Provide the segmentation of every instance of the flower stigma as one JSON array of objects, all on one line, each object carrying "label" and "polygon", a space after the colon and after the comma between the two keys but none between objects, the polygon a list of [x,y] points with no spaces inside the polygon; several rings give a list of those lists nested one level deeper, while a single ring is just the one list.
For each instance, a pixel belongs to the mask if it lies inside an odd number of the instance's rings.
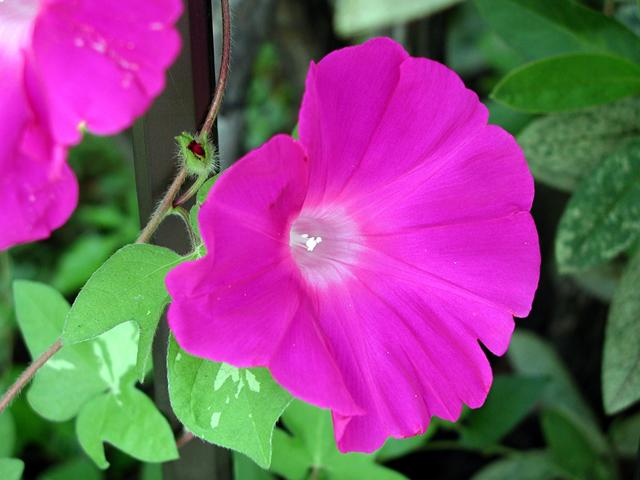
[{"label": "flower stigma", "polygon": [[355,262],[358,253],[362,248],[361,236],[355,222],[340,209],[331,209],[320,211],[314,209],[302,213],[292,224],[289,234],[289,247],[293,258],[304,277],[310,282],[317,285],[326,285],[340,281],[350,275],[351,267]]},{"label": "flower stigma", "polygon": [[312,252],[315,248],[316,246],[322,242],[322,237],[318,236],[319,237],[311,237],[307,234],[303,234],[300,236],[304,239],[306,239],[305,244],[307,251]]}]

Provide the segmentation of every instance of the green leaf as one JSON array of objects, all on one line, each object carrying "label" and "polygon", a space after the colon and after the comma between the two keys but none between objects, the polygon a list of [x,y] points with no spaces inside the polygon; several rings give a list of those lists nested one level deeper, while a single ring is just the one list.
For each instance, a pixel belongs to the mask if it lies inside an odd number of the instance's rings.
[{"label": "green leaf", "polygon": [[101,473],[94,465],[84,458],[79,458],[77,459],[71,460],[61,465],[56,466],[48,470],[37,478],[40,480],[67,480],[71,479],[86,480],[101,480],[103,477]]},{"label": "green leaf", "polygon": [[21,460],[17,459],[9,458],[0,458],[0,478],[3,480],[20,480],[21,477],[24,470],[24,464]]},{"label": "green leaf", "polygon": [[197,193],[196,197],[196,201],[194,205],[190,210],[189,214],[191,226],[198,239],[201,238],[201,235],[199,227],[198,218],[199,211],[201,206],[205,201],[211,189],[220,176],[216,175],[207,180],[200,188]]},{"label": "green leaf", "polygon": [[461,426],[461,441],[464,446],[481,449],[497,444],[506,435],[529,414],[540,398],[546,386],[546,380],[542,378],[519,376],[497,376],[486,401],[482,408],[470,412]]},{"label": "green leaf", "polygon": [[271,471],[289,480],[306,480],[307,473],[310,468],[311,461],[305,447],[299,439],[291,437],[289,434],[276,427],[273,437],[273,443],[274,447],[272,460]]},{"label": "green leaf", "polygon": [[605,335],[602,373],[603,391],[603,402],[607,413],[611,414],[619,411],[631,405],[640,399],[640,253],[637,253],[628,265],[613,299],[609,312]]},{"label": "green leaf", "polygon": [[277,429],[274,438],[274,452],[272,471],[291,480],[301,480],[306,477],[308,471],[316,471],[315,475],[330,480],[348,480],[356,478],[365,478],[369,480],[400,480],[406,478],[399,473],[377,464],[374,456],[357,453],[342,454],[336,449],[330,412],[306,404],[295,399],[283,415],[282,420],[292,435]]},{"label": "green leaf", "polygon": [[633,244],[640,233],[640,139],[630,142],[608,157],[579,187],[571,199],[560,221],[556,239],[556,256],[561,272],[579,271],[595,266],[618,255]]},{"label": "green leaf", "polygon": [[553,348],[541,338],[530,332],[519,330],[514,335],[507,356],[514,370],[522,375],[547,379],[547,383],[541,398],[541,402],[544,406],[556,408],[575,413],[582,421],[595,435],[599,435],[599,431],[595,417],[593,413],[579,391],[569,372]]},{"label": "green leaf", "polygon": [[483,77],[483,85],[493,85],[495,82],[494,75],[503,75],[524,62],[524,58],[493,31],[487,28],[487,26],[474,2],[470,1],[463,3],[451,13],[447,26],[445,46],[446,50],[446,64],[463,78],[471,78],[479,75]]},{"label": "green leaf", "polygon": [[200,208],[200,205],[196,204],[190,209],[189,214],[189,220],[192,230],[199,241],[201,241],[201,234],[198,221],[198,216]]},{"label": "green leaf", "polygon": [[[74,417],[85,402],[108,387],[96,373],[100,367],[91,345],[83,344],[75,347],[62,349],[42,367],[36,376],[27,396],[29,403],[41,416],[53,421],[64,421]],[[32,358],[37,358],[57,340],[62,329],[69,305],[59,292],[46,285],[27,281],[15,281],[14,286],[14,297],[17,320]]]},{"label": "green leaf", "polygon": [[493,29],[511,46],[531,60],[571,52],[589,52],[612,53],[640,63],[640,40],[632,32],[615,20],[571,0],[475,0],[482,15]]},{"label": "green leaf", "polygon": [[168,423],[148,397],[132,387],[127,387],[117,396],[106,394],[96,397],[84,406],[78,416],[76,428],[79,441],[83,449],[100,468],[106,469],[109,465],[105,457],[103,442],[109,443],[139,460],[152,463],[173,460],[179,458],[172,431]]},{"label": "green leaf", "polygon": [[15,424],[10,411],[6,410],[0,414],[0,458],[11,456],[14,452],[16,435]]},{"label": "green leaf", "polygon": [[13,285],[14,300],[17,321],[30,354],[32,358],[37,358],[43,353],[59,338],[59,334],[69,309],[68,303],[58,291],[44,284],[22,280],[16,280]]},{"label": "green leaf", "polygon": [[48,420],[55,421],[66,421],[76,416],[84,404],[96,395],[105,390],[106,386],[105,381],[96,374],[99,364],[89,345],[83,345],[83,349],[64,350],[59,353],[40,370],[27,394],[28,403],[39,415]]},{"label": "green leaf", "polygon": [[487,104],[490,114],[489,122],[492,124],[498,125],[514,135],[518,134],[532,119],[532,115],[514,110],[496,101],[491,101]]},{"label": "green leaf", "polygon": [[233,452],[233,464],[234,480],[275,480],[275,477],[265,470],[256,465],[253,461],[244,455],[237,452]]},{"label": "green leaf", "polygon": [[434,435],[438,427],[438,419],[433,417],[425,434],[401,439],[391,437],[387,439],[385,443],[375,454],[376,459],[381,462],[387,462],[407,455],[418,450],[427,443],[428,439]]},{"label": "green leaf", "polygon": [[144,463],[141,470],[140,480],[163,480],[162,464]]},{"label": "green leaf", "polygon": [[332,457],[339,455],[335,442],[331,417],[329,412],[305,403],[299,400],[294,400],[283,415],[282,420],[284,424],[292,434],[294,439],[303,445],[306,454],[311,462],[310,466],[321,467],[330,463]]},{"label": "green leaf", "polygon": [[623,263],[618,261],[602,264],[589,270],[585,270],[572,274],[572,278],[575,284],[594,297],[605,303],[610,303],[616,290],[622,275],[622,271]]},{"label": "green leaf", "polygon": [[197,436],[212,443],[236,450],[247,455],[263,468],[268,468],[271,461],[271,446],[273,430],[276,422],[291,400],[290,395],[275,383],[267,369],[262,368],[238,369],[226,364],[212,362],[191,356],[182,350],[172,337],[169,344],[168,359],[168,375],[170,400],[175,414],[185,427]]},{"label": "green leaf", "polygon": [[632,458],[636,456],[640,448],[640,412],[625,418],[616,418],[609,429],[609,436],[617,454],[628,458]]},{"label": "green leaf", "polygon": [[553,459],[555,463],[578,478],[588,478],[596,480],[611,480],[617,477],[611,458],[604,453],[600,445],[594,444],[590,435],[577,420],[575,415],[568,412],[552,409],[543,412],[542,419],[542,429]]},{"label": "green leaf", "polygon": [[548,113],[577,110],[599,105],[640,93],[640,66],[621,58],[598,54],[567,54],[532,62],[514,70],[500,81],[491,94],[493,98],[515,109],[535,113]]},{"label": "green leaf", "polygon": [[50,360],[38,373],[27,396],[29,403],[38,414],[52,421],[64,421],[75,417],[86,403],[96,396],[108,389],[115,398],[119,397],[123,386],[132,383],[135,378],[134,371],[138,333],[134,325],[127,323],[119,326],[90,342],[65,347]]},{"label": "green leaf", "polygon": [[636,413],[624,418],[617,417],[612,423],[608,433],[611,442],[616,453],[620,456],[627,458],[631,458],[635,457],[640,449],[640,413]]},{"label": "green leaf", "polygon": [[[168,423],[147,397],[133,387],[136,376],[135,366],[139,333],[133,322],[125,322],[94,339],[80,344],[63,346],[37,374],[28,395],[29,404],[43,417],[56,421],[67,420],[78,414],[76,426],[80,444],[102,469],[107,466],[101,441],[107,441],[138,459],[159,462],[177,458],[174,438]],[[19,281],[15,283],[15,299],[18,321],[30,352],[38,356],[57,338],[70,307],[61,295],[50,287],[32,282]]]},{"label": "green leaf", "polygon": [[68,315],[62,337],[63,343],[68,345],[94,338],[103,333],[124,322],[133,321],[137,323],[140,329],[137,363],[138,378],[142,379],[147,369],[153,340],[159,320],[169,299],[163,282],[167,272],[181,261],[181,257],[171,250],[153,245],[137,244],[123,247],[93,274],[76,299]]},{"label": "green leaf", "polygon": [[392,0],[336,0],[335,4],[334,23],[335,28],[340,36],[352,36],[370,31],[410,22],[411,21],[431,14],[460,2],[462,0],[404,0],[400,2]]},{"label": "green leaf", "polygon": [[540,451],[530,451],[525,453],[494,461],[483,468],[474,475],[471,480],[511,480],[515,479],[522,480],[556,480],[560,478],[567,478],[559,467],[555,465],[548,453]]},{"label": "green leaf", "polygon": [[378,464],[372,461],[366,455],[353,453],[343,454],[333,458],[332,462],[325,467],[329,479],[334,480],[352,480],[355,478],[365,478],[369,480],[408,480],[405,476],[398,472]]},{"label": "green leaf", "polygon": [[640,138],[640,98],[633,97],[599,107],[579,112],[557,114],[539,118],[530,123],[518,136],[518,142],[523,149],[528,163],[536,180],[563,190],[573,190],[581,180],[590,175],[596,167],[600,165],[606,157],[632,140]]},{"label": "green leaf", "polygon": [[196,203],[201,206],[205,201],[210,191],[218,179],[219,178],[219,174],[212,177],[205,181],[205,182],[200,188],[197,193],[196,198]]}]

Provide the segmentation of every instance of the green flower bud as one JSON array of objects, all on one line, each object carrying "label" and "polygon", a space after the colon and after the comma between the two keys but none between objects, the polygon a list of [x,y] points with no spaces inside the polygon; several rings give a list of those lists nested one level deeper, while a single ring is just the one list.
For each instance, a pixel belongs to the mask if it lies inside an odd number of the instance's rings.
[{"label": "green flower bud", "polygon": [[198,176],[208,176],[219,172],[219,162],[215,150],[212,143],[207,135],[195,136],[187,132],[184,132],[175,137],[178,147],[178,153],[180,160],[191,175]]}]

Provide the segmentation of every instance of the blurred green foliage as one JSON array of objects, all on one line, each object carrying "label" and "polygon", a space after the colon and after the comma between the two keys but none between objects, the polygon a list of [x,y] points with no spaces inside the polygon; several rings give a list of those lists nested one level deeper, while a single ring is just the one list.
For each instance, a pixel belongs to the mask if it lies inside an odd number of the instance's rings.
[{"label": "blurred green foliage", "polygon": [[296,89],[287,81],[286,72],[277,48],[273,43],[267,42],[261,46],[254,65],[252,78],[247,93],[245,115],[247,126],[247,130],[244,140],[244,146],[247,151],[259,146],[274,134],[291,131],[297,120],[296,104],[300,100],[295,98]]}]

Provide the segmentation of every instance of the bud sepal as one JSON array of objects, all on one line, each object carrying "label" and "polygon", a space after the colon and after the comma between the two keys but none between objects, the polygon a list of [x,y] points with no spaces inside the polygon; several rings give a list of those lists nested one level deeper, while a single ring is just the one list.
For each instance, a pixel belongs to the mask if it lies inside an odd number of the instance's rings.
[{"label": "bud sepal", "polygon": [[220,169],[219,162],[215,148],[208,134],[194,135],[187,132],[183,132],[175,138],[178,148],[178,155],[181,163],[187,170],[190,175],[200,177],[206,178],[212,174],[218,173]]}]

